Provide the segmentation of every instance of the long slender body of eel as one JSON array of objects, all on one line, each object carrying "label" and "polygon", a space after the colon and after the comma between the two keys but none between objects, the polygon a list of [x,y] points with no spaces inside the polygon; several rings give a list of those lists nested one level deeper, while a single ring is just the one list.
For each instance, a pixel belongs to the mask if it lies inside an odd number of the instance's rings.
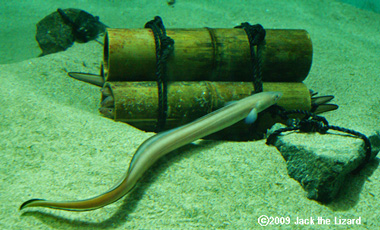
[{"label": "long slender body of eel", "polygon": [[20,206],[20,210],[29,207],[45,207],[64,210],[75,211],[87,211],[97,209],[112,203],[118,200],[128,193],[142,176],[159,158],[176,149],[203,137],[223,129],[234,124],[243,119],[246,118],[247,123],[251,123],[255,121],[258,113],[264,110],[277,102],[282,96],[282,92],[262,92],[247,97],[238,101],[231,103],[224,107],[183,126],[157,134],[148,139],[139,146],[130,163],[129,169],[119,182],[106,192],[95,197],[83,200],[71,201],[52,201],[41,199],[32,199],[25,202]]}]

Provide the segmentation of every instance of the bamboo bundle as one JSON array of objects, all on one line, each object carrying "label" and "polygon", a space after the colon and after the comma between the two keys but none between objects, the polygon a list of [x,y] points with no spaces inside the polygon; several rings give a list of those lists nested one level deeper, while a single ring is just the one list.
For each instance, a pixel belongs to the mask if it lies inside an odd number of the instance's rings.
[{"label": "bamboo bundle", "polygon": [[[250,95],[255,90],[252,82],[253,70],[250,47],[246,32],[242,29],[221,29],[201,28],[199,29],[170,29],[166,30],[168,36],[174,40],[174,48],[166,62],[166,79],[168,83],[167,101],[168,107],[165,130],[171,129],[188,123],[222,107],[228,102],[240,99]],[[108,29],[105,38],[103,63],[100,77],[79,75],[73,76],[103,87],[100,112],[105,116],[115,120],[128,123],[135,127],[145,131],[155,131],[159,112],[157,78],[156,73],[157,69],[155,39],[151,29]],[[281,30],[267,29],[265,39],[260,48],[261,52],[255,51],[261,60],[262,79],[264,91],[281,91],[284,95],[277,104],[288,110],[296,109],[309,111],[319,106],[319,112],[334,110],[337,106],[324,104],[334,97],[330,96],[312,98],[309,90],[302,82],[306,77],[310,69],[312,61],[312,45],[309,34],[304,30]],[[241,122],[206,138],[229,140],[246,140],[254,138],[261,138],[264,132],[276,122],[282,120],[264,111],[253,127]]]}]

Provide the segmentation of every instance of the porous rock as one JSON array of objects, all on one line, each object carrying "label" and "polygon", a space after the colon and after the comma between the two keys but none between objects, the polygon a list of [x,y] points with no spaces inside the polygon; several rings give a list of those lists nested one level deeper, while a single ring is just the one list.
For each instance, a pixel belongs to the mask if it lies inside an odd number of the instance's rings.
[{"label": "porous rock", "polygon": [[[273,145],[279,150],[286,162],[289,176],[298,181],[307,193],[308,198],[323,202],[330,202],[335,198],[346,177],[363,163],[366,153],[363,140],[343,133],[329,133],[325,134],[315,133],[304,133],[296,131],[292,131],[279,135]],[[374,158],[379,151],[380,141],[380,132],[369,137],[372,145],[372,153],[371,158]],[[278,126],[272,129],[278,129]]]}]

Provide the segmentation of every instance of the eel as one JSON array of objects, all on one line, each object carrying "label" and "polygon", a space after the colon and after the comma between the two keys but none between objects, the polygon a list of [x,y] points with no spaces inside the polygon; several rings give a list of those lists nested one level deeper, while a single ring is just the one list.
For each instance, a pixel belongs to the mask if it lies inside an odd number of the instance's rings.
[{"label": "eel", "polygon": [[117,201],[131,191],[141,177],[159,158],[172,151],[196,140],[232,125],[245,118],[247,123],[251,123],[255,121],[258,113],[275,104],[282,96],[282,92],[261,92],[231,103],[190,123],[177,128],[159,133],[149,138],[139,146],[130,163],[128,170],[118,183],[103,194],[85,200],[67,201],[53,201],[41,199],[32,199],[25,202],[20,206],[20,210],[29,207],[44,207],[63,210],[74,211],[88,211],[97,209]]}]

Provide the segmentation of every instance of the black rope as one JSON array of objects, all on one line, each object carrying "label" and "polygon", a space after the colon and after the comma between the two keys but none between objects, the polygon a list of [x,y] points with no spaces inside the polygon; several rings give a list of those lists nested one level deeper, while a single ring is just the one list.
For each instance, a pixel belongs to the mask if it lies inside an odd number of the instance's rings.
[{"label": "black rope", "polygon": [[144,27],[152,30],[155,39],[156,55],[156,72],[158,92],[158,117],[156,127],[156,132],[161,132],[164,128],[166,123],[168,107],[167,98],[167,81],[166,72],[167,68],[166,63],[169,56],[174,49],[174,40],[166,35],[166,30],[163,24],[161,17],[157,16],[154,19],[146,23]]},{"label": "black rope", "polygon": [[[328,121],[324,117],[320,116],[308,111],[302,110],[297,110],[285,111],[282,107],[277,107],[277,112],[279,116],[283,119],[287,119],[287,127],[276,130],[267,137],[266,145],[274,145],[277,138],[282,132],[294,131],[298,130],[302,132],[318,132],[322,134],[326,134],[328,130],[333,130],[342,132],[350,134],[359,138],[363,140],[365,145],[364,148],[366,152],[363,162],[354,170],[354,174],[358,172],[370,161],[372,148],[369,139],[363,134],[354,130],[349,129],[337,126],[329,125]],[[289,119],[288,114],[303,114],[306,116],[301,119]]]},{"label": "black rope", "polygon": [[[245,31],[247,35],[250,47],[250,53],[253,71],[252,69],[253,76],[252,80],[254,85],[254,90],[252,94],[261,92],[263,91],[262,74],[262,47],[264,43],[266,32],[262,25],[258,24],[254,25],[251,25],[248,22],[242,23],[234,28],[243,28]],[[254,48],[257,47],[256,49]]]}]

